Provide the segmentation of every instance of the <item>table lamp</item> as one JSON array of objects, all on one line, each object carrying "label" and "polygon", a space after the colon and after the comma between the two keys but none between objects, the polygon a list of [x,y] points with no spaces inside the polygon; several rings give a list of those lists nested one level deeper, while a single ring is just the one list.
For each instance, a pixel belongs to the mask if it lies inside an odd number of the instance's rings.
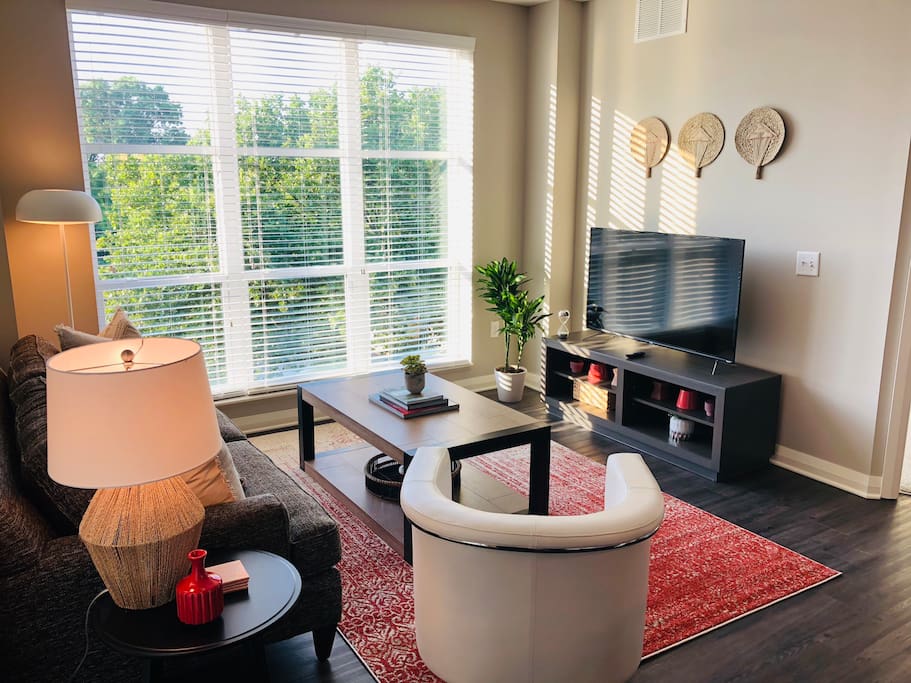
[{"label": "table lamp", "polygon": [[75,325],[67,252],[65,226],[70,224],[94,223],[101,220],[102,214],[99,205],[91,195],[83,191],[52,189],[30,190],[19,199],[16,209],[16,220],[23,222],[58,225],[64,261],[67,301],[71,327]]},{"label": "table lamp", "polygon": [[172,601],[177,582],[189,569],[188,551],[197,548],[204,516],[204,507],[179,475],[212,459],[222,445],[201,347],[195,341],[173,338],[141,338],[86,345],[56,354],[47,362],[48,473],[57,483],[80,488],[97,488],[81,522],[78,532],[115,604],[126,609],[147,609]]}]

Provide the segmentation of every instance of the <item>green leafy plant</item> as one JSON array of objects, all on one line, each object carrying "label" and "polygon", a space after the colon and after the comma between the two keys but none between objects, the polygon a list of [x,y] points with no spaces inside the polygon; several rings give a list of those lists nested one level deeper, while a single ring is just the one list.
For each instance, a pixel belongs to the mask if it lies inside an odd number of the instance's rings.
[{"label": "green leafy plant", "polygon": [[516,339],[516,365],[518,370],[526,344],[534,337],[537,330],[544,332],[543,320],[551,314],[540,312],[544,302],[544,295],[533,299],[529,298],[527,292],[523,291],[514,309],[511,323],[512,333]]},{"label": "green leafy plant", "polygon": [[[504,337],[505,349],[504,367],[496,368],[502,372],[518,372],[525,346],[533,337],[536,331],[543,330],[542,321],[551,314],[541,312],[544,300],[543,296],[531,299],[524,288],[530,280],[525,273],[519,272],[516,262],[504,258],[499,261],[494,260],[484,265],[475,267],[480,276],[478,294],[490,307],[486,309],[499,317],[503,324],[498,332]],[[513,337],[516,341],[516,356],[515,365],[510,365],[510,354]]]},{"label": "green leafy plant", "polygon": [[426,373],[426,365],[419,355],[410,355],[403,358],[400,362],[404,369],[404,372],[409,375],[418,375]]}]

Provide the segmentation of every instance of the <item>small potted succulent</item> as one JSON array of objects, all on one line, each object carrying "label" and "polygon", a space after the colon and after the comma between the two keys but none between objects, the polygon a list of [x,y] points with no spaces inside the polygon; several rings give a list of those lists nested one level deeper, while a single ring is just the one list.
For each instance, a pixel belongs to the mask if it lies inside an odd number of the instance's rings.
[{"label": "small potted succulent", "polygon": [[405,386],[411,394],[420,394],[423,390],[425,385],[426,365],[419,355],[410,355],[403,358],[400,362],[404,369]]}]

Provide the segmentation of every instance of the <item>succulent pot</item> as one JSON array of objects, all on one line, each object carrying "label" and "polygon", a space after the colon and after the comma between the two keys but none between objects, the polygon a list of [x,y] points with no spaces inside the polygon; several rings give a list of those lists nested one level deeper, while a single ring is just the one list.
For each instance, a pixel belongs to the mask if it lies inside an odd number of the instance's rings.
[{"label": "succulent pot", "polygon": [[425,386],[425,377],[426,373],[412,374],[404,372],[405,386],[411,394],[420,394],[423,390]]},{"label": "succulent pot", "polygon": [[526,377],[527,372],[525,368],[519,368],[517,372],[505,372],[498,368],[495,372],[498,400],[504,403],[513,403],[521,401],[523,397]]}]

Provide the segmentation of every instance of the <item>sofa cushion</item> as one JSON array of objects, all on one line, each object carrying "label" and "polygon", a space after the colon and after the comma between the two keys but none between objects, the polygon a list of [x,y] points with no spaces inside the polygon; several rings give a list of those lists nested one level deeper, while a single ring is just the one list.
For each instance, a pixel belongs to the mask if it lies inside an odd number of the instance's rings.
[{"label": "sofa cushion", "polygon": [[130,322],[122,308],[118,307],[110,321],[97,335],[79,330],[63,324],[56,325],[54,329],[58,336],[62,351],[79,346],[128,338],[138,338],[142,336],[134,325]]},{"label": "sofa cushion", "polygon": [[10,350],[9,369],[9,383],[11,391],[21,384],[30,379],[38,377],[46,378],[46,361],[60,351],[52,343],[37,335],[28,335],[18,340]]},{"label": "sofa cushion", "polygon": [[10,362],[10,397],[15,408],[15,426],[20,455],[20,473],[25,492],[59,534],[74,533],[93,495],[95,490],[74,488],[58,484],[49,477],[47,470],[46,360],[58,351],[51,343],[33,334],[19,340],[11,349]]},{"label": "sofa cushion", "polygon": [[335,565],[342,555],[337,525],[316,500],[301,488],[292,478],[273,463],[268,457],[247,441],[235,441],[227,444],[240,475],[244,481],[247,495],[252,496],[269,493],[277,497],[287,510],[290,521],[291,560],[304,577],[322,572]]},{"label": "sofa cushion", "polygon": [[18,487],[18,463],[13,422],[13,408],[9,401],[6,375],[0,370],[0,577],[26,570],[37,562],[44,542],[51,537],[50,527],[22,494]]},{"label": "sofa cushion", "polygon": [[181,475],[183,479],[200,500],[205,507],[244,499],[245,495],[230,452],[226,444],[223,440],[219,451],[213,459]]},{"label": "sofa cushion", "polygon": [[225,442],[229,442],[241,440],[245,440],[246,436],[223,412],[216,408],[216,415],[220,432],[222,437]]}]

